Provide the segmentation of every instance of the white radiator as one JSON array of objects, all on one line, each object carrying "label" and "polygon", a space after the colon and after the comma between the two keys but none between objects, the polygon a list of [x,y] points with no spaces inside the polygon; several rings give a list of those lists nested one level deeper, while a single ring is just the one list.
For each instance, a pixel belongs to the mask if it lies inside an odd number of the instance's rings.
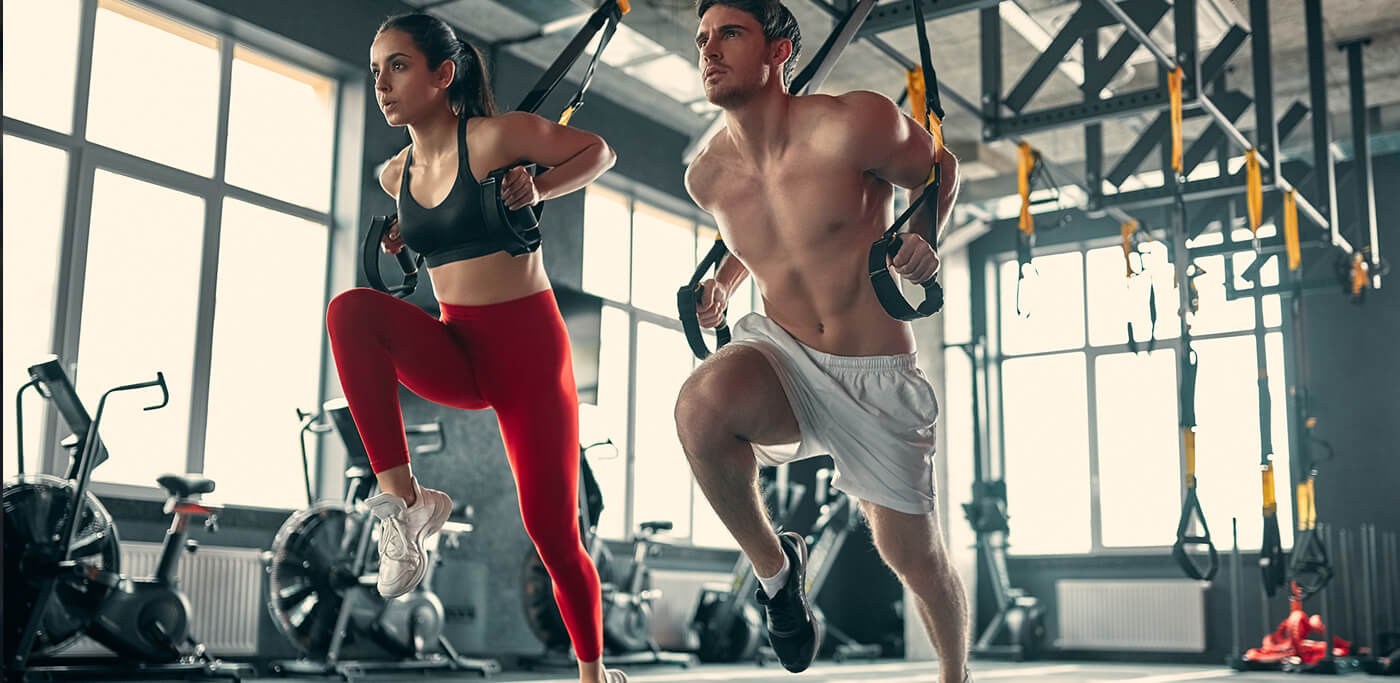
[{"label": "white radiator", "polygon": [[[258,611],[263,606],[262,583],[263,568],[259,550],[201,546],[193,555],[183,552],[178,575],[181,589],[186,593],[193,611],[191,634],[204,643],[212,656],[252,655],[257,653]],[[122,542],[122,573],[128,577],[145,578],[154,574],[160,558],[160,544],[137,542]],[[85,636],[61,654],[78,656],[111,655],[106,648]]]},{"label": "white radiator", "polygon": [[1188,580],[1093,580],[1067,579],[1056,581],[1056,604],[1059,632],[1058,647],[1069,649],[1115,650],[1124,649],[1170,652],[1203,652],[1206,646],[1205,629],[1205,589],[1208,583]]}]

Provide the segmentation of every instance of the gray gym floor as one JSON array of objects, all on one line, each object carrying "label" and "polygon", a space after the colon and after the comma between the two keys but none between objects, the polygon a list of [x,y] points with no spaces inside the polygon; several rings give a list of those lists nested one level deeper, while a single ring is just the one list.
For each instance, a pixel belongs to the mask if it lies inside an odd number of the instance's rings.
[{"label": "gray gym floor", "polygon": [[[762,668],[754,665],[705,665],[687,670],[676,667],[629,667],[629,679],[636,683],[738,682],[745,683],[777,683],[785,681],[802,681],[810,683],[870,681],[884,683],[937,683],[938,664],[931,662],[882,661],[839,664],[822,662],[800,675],[789,674],[774,665]],[[1280,673],[1236,673],[1223,666],[1188,666],[1058,662],[1020,664],[982,661],[974,663],[973,672],[977,682],[1018,683],[1038,682],[1063,683],[1091,682],[1096,683],[1171,683],[1181,681],[1219,681],[1238,676],[1241,683],[1299,680],[1296,675]],[[559,673],[537,673],[506,672],[492,677],[487,681],[549,683],[572,683],[578,680]],[[484,680],[476,676],[415,676],[372,677],[358,680],[375,683],[407,681],[453,683]]]}]

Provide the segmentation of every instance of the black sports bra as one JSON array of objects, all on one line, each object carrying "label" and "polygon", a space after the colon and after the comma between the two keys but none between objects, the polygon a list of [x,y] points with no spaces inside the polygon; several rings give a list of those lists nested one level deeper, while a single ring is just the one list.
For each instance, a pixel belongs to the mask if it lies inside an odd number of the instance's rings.
[{"label": "black sports bra", "polygon": [[410,190],[410,169],[412,165],[412,147],[408,151],[397,198],[399,231],[406,245],[423,256],[429,267],[475,258],[507,249],[507,243],[488,229],[479,184],[471,173],[465,135],[467,116],[459,117],[458,132],[458,169],[452,188],[444,200],[435,207],[422,207],[413,197]]}]

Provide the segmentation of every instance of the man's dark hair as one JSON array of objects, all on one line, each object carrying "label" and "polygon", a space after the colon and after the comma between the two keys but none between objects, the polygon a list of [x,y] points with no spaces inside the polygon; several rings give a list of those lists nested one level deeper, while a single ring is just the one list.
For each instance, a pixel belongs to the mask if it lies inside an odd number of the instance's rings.
[{"label": "man's dark hair", "polygon": [[750,13],[762,28],[765,37],[770,41],[777,39],[788,39],[792,44],[792,53],[784,66],[783,76],[785,85],[790,84],[801,48],[801,36],[797,21],[791,12],[778,0],[697,0],[697,16],[702,18],[711,7],[721,5],[732,7]]}]

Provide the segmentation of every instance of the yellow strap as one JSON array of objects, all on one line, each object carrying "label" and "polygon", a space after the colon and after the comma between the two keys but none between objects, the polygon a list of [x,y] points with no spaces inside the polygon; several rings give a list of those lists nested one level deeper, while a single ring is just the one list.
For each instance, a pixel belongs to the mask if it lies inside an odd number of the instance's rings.
[{"label": "yellow strap", "polygon": [[1263,513],[1266,515],[1271,515],[1276,514],[1277,506],[1275,490],[1275,481],[1273,464],[1271,462],[1261,469]]},{"label": "yellow strap", "polygon": [[927,117],[926,106],[926,94],[924,81],[921,68],[916,67],[906,71],[907,91],[910,102],[912,117],[922,125],[926,126]]},{"label": "yellow strap", "polygon": [[1019,230],[1031,236],[1034,232],[1034,225],[1030,210],[1030,175],[1034,165],[1033,151],[1027,142],[1022,141],[1018,147],[1018,189],[1021,200],[1021,207],[1019,219]]},{"label": "yellow strap", "polygon": [[1195,433],[1193,428],[1189,427],[1183,427],[1182,431],[1185,449],[1186,461],[1186,483],[1189,488],[1194,488],[1196,485],[1196,456]]},{"label": "yellow strap", "polygon": [[1170,99],[1171,132],[1172,136],[1172,168],[1178,173],[1184,173],[1182,150],[1182,80],[1184,73],[1183,68],[1179,66],[1168,75]]},{"label": "yellow strap", "polygon": [[1297,486],[1298,522],[1298,528],[1301,532],[1314,529],[1316,515],[1314,495],[1313,478],[1309,478]]},{"label": "yellow strap", "polygon": [[1131,278],[1134,274],[1131,263],[1130,257],[1132,250],[1132,237],[1139,225],[1137,220],[1133,219],[1123,223],[1121,227],[1122,235],[1122,246],[1127,278]]},{"label": "yellow strap", "polygon": [[[941,159],[944,143],[940,117],[935,112],[927,111],[926,102],[926,87],[921,68],[917,67],[906,71],[907,90],[910,101],[911,111],[911,116],[933,136],[935,147],[935,159]],[[932,171],[925,184],[931,183],[933,179]]]},{"label": "yellow strap", "polygon": [[1351,293],[1358,296],[1367,285],[1369,279],[1368,264],[1360,251],[1353,253],[1351,277]]},{"label": "yellow strap", "polygon": [[[941,121],[935,112],[928,112],[928,129],[934,139],[935,147],[935,160],[941,159],[944,146],[944,142]],[[929,181],[932,182],[932,174]]]},{"label": "yellow strap", "polygon": [[1297,270],[1301,264],[1301,254],[1298,231],[1296,190],[1292,190],[1284,195],[1284,223],[1285,243],[1288,261],[1288,267],[1290,271]]},{"label": "yellow strap", "polygon": [[559,124],[564,126],[568,126],[571,117],[574,112],[575,108],[571,106],[564,111],[561,116],[559,120]]},{"label": "yellow strap", "polygon": [[626,0],[617,0],[617,3],[622,14],[627,14],[630,10],[630,3]]},{"label": "yellow strap", "polygon": [[1257,233],[1262,219],[1262,183],[1261,172],[1256,149],[1251,148],[1246,154],[1247,188],[1247,204],[1251,234]]}]

